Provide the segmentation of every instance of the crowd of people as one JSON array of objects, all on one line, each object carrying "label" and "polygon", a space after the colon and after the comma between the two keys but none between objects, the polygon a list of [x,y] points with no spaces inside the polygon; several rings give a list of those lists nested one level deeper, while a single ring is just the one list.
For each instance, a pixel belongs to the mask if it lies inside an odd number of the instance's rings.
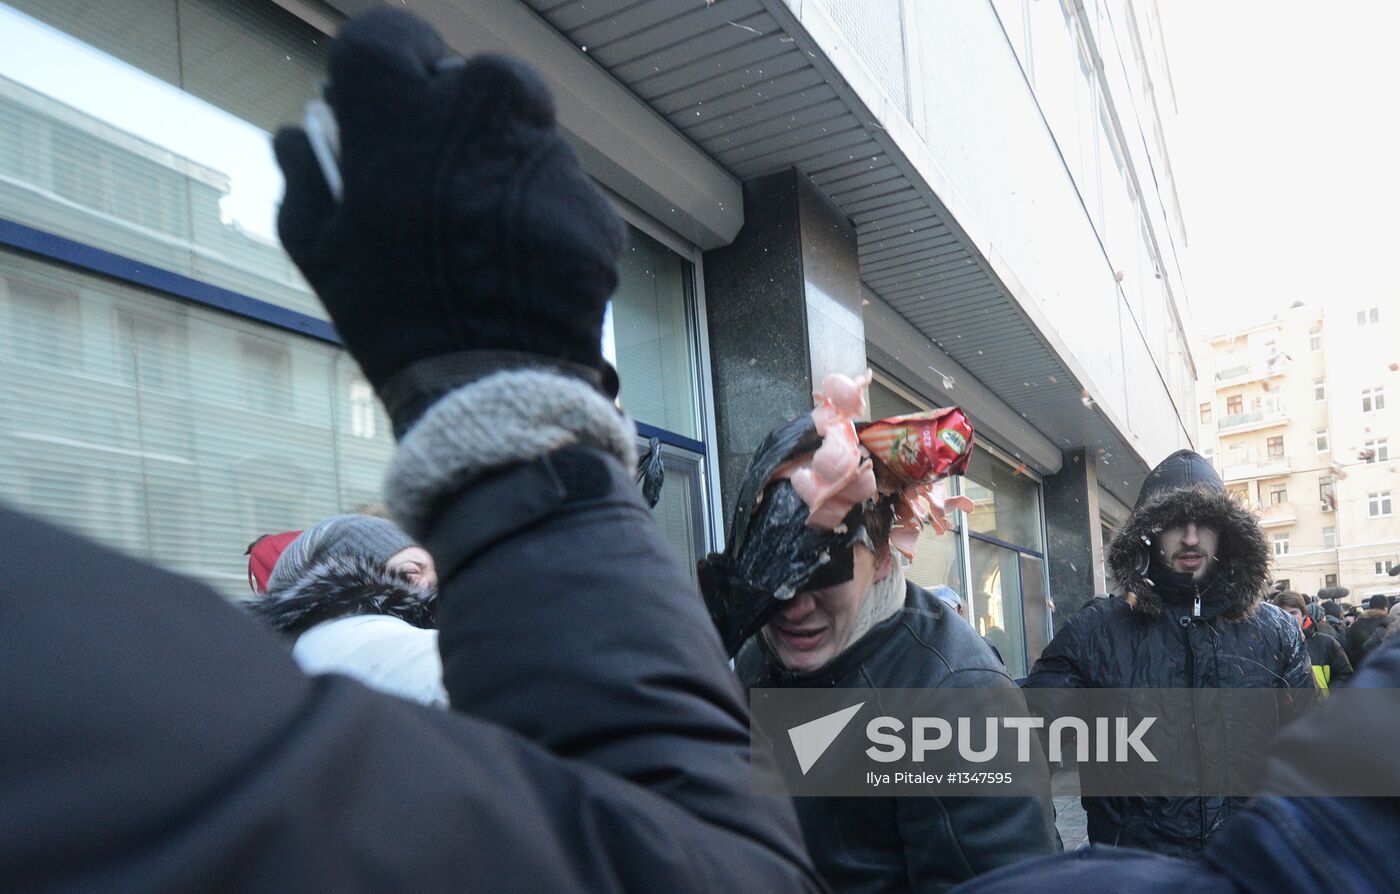
[{"label": "crowd of people", "polygon": [[[250,599],[235,608],[206,588],[3,508],[0,718],[0,890],[965,891],[1392,891],[1400,880],[1400,811],[1394,798],[1339,798],[1307,785],[1337,735],[1382,749],[1400,734],[1400,715],[1347,711],[1340,699],[1244,731],[1205,714],[1185,721],[1199,734],[1203,791],[1213,755],[1246,748],[1267,764],[1265,797],[1085,797],[1091,847],[1062,854],[1049,787],[1038,796],[798,798],[753,795],[777,770],[750,746],[745,690],[755,688],[986,688],[1022,695],[993,647],[964,620],[959,594],[908,582],[895,532],[909,520],[896,493],[859,500],[808,562],[815,541],[790,483],[751,467],[735,526],[762,515],[786,576],[763,577],[730,555],[711,557],[701,582],[726,581],[723,597],[699,593],[662,539],[636,482],[635,430],[616,405],[617,377],[600,352],[604,306],[615,285],[624,228],[557,130],[550,91],[528,67],[505,57],[454,58],[431,27],[402,11],[381,9],[349,22],[332,47],[326,97],[339,123],[343,198],[333,195],[307,134],[289,127],[274,142],[287,182],[278,231],[390,415],[398,442],[385,487],[386,508],[332,517],[250,546]],[[1209,462],[1182,450],[1155,467],[1107,555],[1117,592],[1093,599],[1064,623],[1023,682],[1026,688],[1318,689],[1400,687],[1399,624],[1383,596],[1352,619],[1334,603],[1271,589],[1268,547],[1256,520],[1231,500]],[[1395,773],[1385,758],[1361,755],[1357,772]]]}]

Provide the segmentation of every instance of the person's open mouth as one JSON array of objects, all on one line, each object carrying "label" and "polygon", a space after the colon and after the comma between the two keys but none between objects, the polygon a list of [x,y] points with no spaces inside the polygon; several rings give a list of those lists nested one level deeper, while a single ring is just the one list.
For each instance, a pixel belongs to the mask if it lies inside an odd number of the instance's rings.
[{"label": "person's open mouth", "polygon": [[1205,563],[1205,556],[1198,554],[1179,554],[1177,557],[1177,564],[1186,570],[1194,571],[1198,569]]},{"label": "person's open mouth", "polygon": [[778,625],[774,626],[785,645],[795,651],[801,652],[813,650],[822,643],[826,635],[828,628],[824,626],[811,628],[788,629]]}]

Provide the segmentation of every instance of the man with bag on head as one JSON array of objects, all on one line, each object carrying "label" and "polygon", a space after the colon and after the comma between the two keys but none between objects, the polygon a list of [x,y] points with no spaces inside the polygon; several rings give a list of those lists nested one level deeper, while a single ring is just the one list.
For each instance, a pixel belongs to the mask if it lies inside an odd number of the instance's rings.
[{"label": "man with bag on head", "polygon": [[[901,550],[912,551],[924,518],[941,530],[945,510],[972,508],[963,497],[943,502],[936,478],[963,471],[972,446],[971,429],[958,409],[862,424],[859,445],[854,428],[847,428],[850,483],[813,488],[806,483],[826,465],[819,458],[832,447],[833,431],[805,416],[772,431],[746,469],[726,551],[700,563],[701,586],[729,650],[737,651],[736,672],[748,689],[1005,689],[1024,712],[1024,703],[997,657],[971,626],[934,594],[906,580]],[[1059,850],[1047,783],[1043,796],[933,797],[797,797],[796,807],[806,843],[819,871],[836,892],[938,892],[997,868]],[[893,441],[905,449],[872,450],[866,445]],[[840,494],[823,502],[811,491]],[[863,406],[850,406],[850,416],[862,415]],[[820,419],[828,407],[825,403],[812,415]],[[910,454],[912,445],[935,445]],[[863,491],[860,475],[871,474]]]},{"label": "man with bag on head", "polygon": [[[1130,518],[1108,547],[1108,567],[1123,591],[1112,599],[1094,601],[1068,619],[1036,662],[1024,686],[1031,688],[1292,688],[1313,689],[1314,683],[1309,658],[1297,625],[1282,610],[1266,601],[1270,586],[1269,550],[1255,517],[1231,499],[1210,463],[1194,452],[1182,449],[1163,460],[1147,477]],[[1200,797],[1083,797],[1090,841],[1136,847],[1176,856],[1198,856],[1212,835],[1247,799],[1204,795]],[[1248,736],[1219,717],[1200,714],[1174,720],[1201,740],[1201,775],[1212,755],[1258,753],[1275,730],[1251,730]]]}]

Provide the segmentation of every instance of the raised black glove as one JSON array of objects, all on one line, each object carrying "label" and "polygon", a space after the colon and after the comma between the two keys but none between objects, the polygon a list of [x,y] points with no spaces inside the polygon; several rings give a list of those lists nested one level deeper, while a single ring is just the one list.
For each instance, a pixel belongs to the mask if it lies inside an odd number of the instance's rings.
[{"label": "raised black glove", "polygon": [[550,91],[536,74],[520,61],[494,56],[456,60],[433,28],[408,13],[382,8],[349,22],[330,48],[327,99],[339,123],[344,200],[333,200],[303,130],[287,127],[274,139],[277,157],[287,180],[278,222],[282,243],[325,305],[341,337],[384,402],[399,436],[444,392],[499,369],[527,366],[558,367],[615,396],[616,377],[601,355],[601,329],[606,302],[616,286],[616,263],[626,232],[612,207],[585,175],[557,128]]}]

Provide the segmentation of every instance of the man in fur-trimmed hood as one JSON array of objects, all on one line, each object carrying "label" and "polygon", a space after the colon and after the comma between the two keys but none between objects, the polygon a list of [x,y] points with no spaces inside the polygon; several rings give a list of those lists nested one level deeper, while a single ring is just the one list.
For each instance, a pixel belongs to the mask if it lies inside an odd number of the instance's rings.
[{"label": "man in fur-trimmed hood", "polygon": [[[1064,624],[1037,662],[1024,685],[1035,688],[1313,688],[1309,657],[1295,622],[1266,599],[1270,584],[1268,545],[1254,516],[1230,497],[1209,461],[1186,449],[1170,456],[1149,473],[1129,520],[1108,547],[1107,564],[1120,589],[1113,599],[1093,601]],[[1089,836],[1092,842],[1126,845],[1178,856],[1198,856],[1213,833],[1246,799],[1223,797],[1085,797]],[[1173,720],[1201,740],[1200,778],[1204,792],[1220,762],[1211,756],[1238,753],[1238,749],[1261,749],[1277,729],[1247,728],[1201,710],[1193,717]]]}]

